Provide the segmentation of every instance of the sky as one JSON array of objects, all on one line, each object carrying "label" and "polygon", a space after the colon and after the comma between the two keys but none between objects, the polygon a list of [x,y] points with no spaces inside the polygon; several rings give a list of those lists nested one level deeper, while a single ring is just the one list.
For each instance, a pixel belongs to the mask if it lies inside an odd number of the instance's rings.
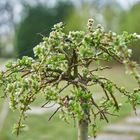
[{"label": "sky", "polygon": [[137,2],[140,1],[140,0],[117,0],[123,7],[127,9],[128,8],[130,7]]},{"label": "sky", "polygon": [[[126,8],[126,9],[129,8],[129,6],[132,6],[133,4],[137,2],[140,1],[140,0],[114,0],[114,1],[118,1],[123,7]],[[46,0],[49,1],[49,3],[51,3],[53,5],[57,0]],[[82,1],[82,0],[70,0],[74,2],[79,3],[79,1]],[[45,0],[41,0],[41,1],[45,1]],[[84,0],[83,0],[84,1]],[[112,0],[113,1],[113,0]]]}]

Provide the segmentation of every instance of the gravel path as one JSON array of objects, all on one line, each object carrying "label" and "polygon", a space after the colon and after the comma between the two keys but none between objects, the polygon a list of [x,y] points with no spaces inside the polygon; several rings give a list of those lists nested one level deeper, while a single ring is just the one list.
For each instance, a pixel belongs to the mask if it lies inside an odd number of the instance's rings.
[{"label": "gravel path", "polygon": [[122,135],[118,134],[120,135],[114,134],[100,134],[100,135],[96,137],[98,138],[93,139],[95,138],[88,139],[91,140],[135,140],[136,138],[136,136],[128,135],[120,134]]},{"label": "gravel path", "polygon": [[88,140],[137,140],[138,135],[139,137],[140,131],[140,109],[138,109],[137,112],[137,117],[134,113],[127,117],[122,121],[117,123],[118,124],[110,124],[105,127],[102,133],[97,136],[97,138],[91,138]]}]

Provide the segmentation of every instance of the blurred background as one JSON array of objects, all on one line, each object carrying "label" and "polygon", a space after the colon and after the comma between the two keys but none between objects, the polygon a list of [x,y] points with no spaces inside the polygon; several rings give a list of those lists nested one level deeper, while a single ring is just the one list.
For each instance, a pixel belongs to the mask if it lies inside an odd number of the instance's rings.
[{"label": "blurred background", "polygon": [[[112,30],[120,34],[124,30],[125,30],[131,33],[137,32],[139,35],[140,31],[139,25],[140,21],[140,0],[46,0],[4,0],[0,0],[0,16],[1,14],[0,23],[0,57],[5,58],[12,58],[21,57],[24,55],[33,56],[32,48],[42,40],[42,36],[48,35],[51,30],[52,26],[56,23],[63,21],[66,25],[66,32],[70,30],[86,30],[85,26],[89,18],[94,18],[96,24],[100,23],[104,26],[107,31]],[[132,58],[140,62],[139,51],[140,51],[139,42],[135,42],[133,50],[135,54]]]},{"label": "blurred background", "polygon": [[[51,30],[54,24],[63,21],[66,25],[65,32],[68,32],[70,30],[86,30],[86,26],[88,18],[95,18],[95,24],[101,23],[105,27],[106,31],[112,30],[115,32],[120,33],[125,30],[131,33],[137,32],[136,33],[140,34],[140,0],[0,0],[0,68],[2,69],[7,60],[12,59],[20,58],[25,55],[29,56],[33,56],[32,48],[36,45],[42,40],[42,36],[47,36]],[[55,140],[57,137],[57,140],[64,140],[67,136],[68,140],[76,139],[76,128],[72,126],[71,127],[63,122],[62,123],[59,119],[57,115],[53,122],[47,122],[47,118],[49,115],[49,113],[41,113],[37,110],[42,101],[40,96],[39,99],[35,105],[35,111],[30,116],[27,123],[29,124],[30,130],[28,127],[25,133],[21,134],[21,136],[17,138],[16,136],[11,134],[12,127],[16,119],[14,113],[8,111],[7,105],[4,101],[0,101],[0,140],[24,140],[22,139],[31,140]],[[130,89],[135,87],[135,83],[133,79],[126,76],[121,76],[124,74],[124,70],[120,66],[116,65],[112,72],[107,72],[103,73],[119,84],[123,84]],[[130,47],[134,52],[132,59],[140,63],[140,40],[130,45]],[[123,117],[110,119],[112,123],[118,122],[131,114],[131,108],[129,105],[125,105],[120,114]],[[107,125],[104,123],[99,126],[99,130],[103,130],[103,128]],[[137,136],[140,138],[139,135],[134,133],[134,137]],[[95,91],[100,92],[100,89],[95,89]],[[122,140],[128,140],[130,139],[124,138]],[[140,133],[140,126],[138,129]],[[139,122],[140,124],[140,117]]]}]

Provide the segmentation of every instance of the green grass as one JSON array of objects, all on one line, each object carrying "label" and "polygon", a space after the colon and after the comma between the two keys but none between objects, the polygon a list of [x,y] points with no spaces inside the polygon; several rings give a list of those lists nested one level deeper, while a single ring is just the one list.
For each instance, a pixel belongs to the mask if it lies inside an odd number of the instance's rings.
[{"label": "green grass", "polygon": [[52,120],[53,121],[48,121],[48,119],[51,114],[46,113],[46,114],[38,116],[32,115],[30,115],[26,123],[28,124],[29,128],[26,128],[25,132],[22,132],[18,138],[14,133],[14,135],[12,134],[11,133],[13,125],[13,122],[15,122],[17,117],[16,118],[17,113],[15,114],[10,112],[10,114],[7,119],[5,124],[4,127],[3,131],[1,132],[0,139],[5,140],[56,140],[54,139],[61,140],[65,140],[66,137],[69,140],[76,139],[76,136],[77,132],[75,127],[73,126],[75,125],[68,124],[64,122],[59,119],[58,115],[55,116]]},{"label": "green grass", "polygon": [[140,140],[140,134],[137,139],[135,140]]},{"label": "green grass", "polygon": [[[6,120],[2,131],[0,134],[0,140],[48,140],[66,140],[64,139],[71,140],[76,140],[77,136],[77,130],[74,126],[72,121],[68,124],[59,119],[58,115],[57,115],[52,119],[53,120],[48,122],[48,119],[51,114],[52,113],[48,113],[41,115],[29,115],[29,116],[26,123],[28,126],[25,131],[21,133],[19,137],[17,137],[13,134],[11,133],[12,131],[13,125],[17,120],[17,116],[18,116],[17,112],[14,112],[14,113],[10,111],[8,116]],[[134,79],[124,74],[124,70],[120,67],[116,67],[111,71],[109,71],[105,70],[104,72],[100,72],[101,75],[105,75],[113,81],[117,83],[118,85],[122,85],[126,87],[126,88],[130,90],[136,86],[136,82],[134,82]],[[126,104],[125,103],[119,113],[116,113],[120,116],[118,117],[109,117],[110,124],[111,123],[117,122],[119,121],[123,121],[124,117],[131,113],[132,109],[130,105]],[[101,121],[99,119],[97,122],[99,131],[100,133],[107,124],[105,121]],[[93,91],[93,95],[95,94],[101,94],[102,90],[98,87],[92,87],[91,90]],[[38,95],[37,100],[34,104],[35,105],[42,105],[44,101],[41,100],[43,100],[43,96],[39,96]],[[115,96],[117,96],[119,102],[125,102],[125,101],[119,93],[115,93]]]}]

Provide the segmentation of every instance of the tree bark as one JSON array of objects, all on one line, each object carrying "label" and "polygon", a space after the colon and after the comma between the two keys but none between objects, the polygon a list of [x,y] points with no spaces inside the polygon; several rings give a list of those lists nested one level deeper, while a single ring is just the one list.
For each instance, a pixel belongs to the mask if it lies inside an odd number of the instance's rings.
[{"label": "tree bark", "polygon": [[78,140],[88,140],[88,120],[84,119],[86,120],[83,119],[79,121],[78,126]]}]

